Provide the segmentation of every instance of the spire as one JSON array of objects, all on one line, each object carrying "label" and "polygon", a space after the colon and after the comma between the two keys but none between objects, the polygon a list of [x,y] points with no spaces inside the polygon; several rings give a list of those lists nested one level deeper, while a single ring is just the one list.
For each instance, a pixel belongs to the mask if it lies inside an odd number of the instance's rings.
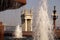
[{"label": "spire", "polygon": [[56,6],[54,6],[53,14],[54,13],[55,15],[56,11]]}]

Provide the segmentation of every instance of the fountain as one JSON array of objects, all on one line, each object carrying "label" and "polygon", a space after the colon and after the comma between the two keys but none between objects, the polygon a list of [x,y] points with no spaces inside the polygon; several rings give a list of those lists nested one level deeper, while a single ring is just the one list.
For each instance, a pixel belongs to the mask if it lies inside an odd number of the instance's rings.
[{"label": "fountain", "polygon": [[22,28],[18,25],[16,26],[15,35],[13,39],[16,40],[22,40]]},{"label": "fountain", "polygon": [[[33,37],[34,39],[32,40],[54,40],[53,33],[53,28],[52,23],[49,18],[47,8],[47,0],[39,0],[40,2],[39,1],[39,6],[36,8],[38,9],[36,19],[35,20],[37,21],[33,22],[36,24],[32,26],[34,26],[33,30],[34,34]],[[41,5],[40,6],[40,4],[41,4]]]}]

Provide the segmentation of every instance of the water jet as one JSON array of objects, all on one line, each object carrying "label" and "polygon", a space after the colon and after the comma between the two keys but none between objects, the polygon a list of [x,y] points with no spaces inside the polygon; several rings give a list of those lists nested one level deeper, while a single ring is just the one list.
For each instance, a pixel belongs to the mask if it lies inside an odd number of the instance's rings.
[{"label": "water jet", "polygon": [[35,19],[37,21],[33,22],[36,24],[32,26],[34,26],[33,30],[34,34],[34,36],[33,34],[34,40],[54,40],[53,33],[53,26],[51,20],[49,18],[47,6],[47,0],[39,0],[39,3],[37,8],[38,10],[36,15],[37,15]]},{"label": "water jet", "polygon": [[21,25],[17,25],[15,30],[15,34],[14,32],[15,36],[14,35],[13,40],[22,40],[22,27],[19,26]]}]

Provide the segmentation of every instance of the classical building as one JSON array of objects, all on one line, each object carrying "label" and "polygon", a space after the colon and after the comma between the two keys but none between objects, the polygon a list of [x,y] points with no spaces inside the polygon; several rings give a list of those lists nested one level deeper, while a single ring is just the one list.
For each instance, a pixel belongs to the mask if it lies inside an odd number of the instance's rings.
[{"label": "classical building", "polygon": [[32,31],[32,12],[28,12],[28,10],[24,10],[21,16],[21,22],[22,30],[25,31]]},{"label": "classical building", "polygon": [[27,11],[29,10],[23,10],[21,16],[21,25],[23,33],[23,37],[25,37],[29,40],[32,40],[33,39],[32,34],[33,36],[32,27],[32,11],[31,10]]}]

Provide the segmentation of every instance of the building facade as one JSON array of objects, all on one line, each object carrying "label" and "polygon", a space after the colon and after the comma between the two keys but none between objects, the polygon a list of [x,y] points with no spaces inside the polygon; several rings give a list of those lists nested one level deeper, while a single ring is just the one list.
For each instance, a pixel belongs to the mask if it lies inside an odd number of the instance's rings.
[{"label": "building facade", "polygon": [[32,31],[32,12],[28,12],[28,10],[24,10],[21,16],[21,22],[22,30],[25,31]]},{"label": "building facade", "polygon": [[32,17],[33,13],[32,15],[32,10],[27,11],[29,10],[23,10],[21,17],[21,25],[23,33],[23,37],[26,37],[26,40],[33,40],[32,34],[33,36],[32,27]]}]

